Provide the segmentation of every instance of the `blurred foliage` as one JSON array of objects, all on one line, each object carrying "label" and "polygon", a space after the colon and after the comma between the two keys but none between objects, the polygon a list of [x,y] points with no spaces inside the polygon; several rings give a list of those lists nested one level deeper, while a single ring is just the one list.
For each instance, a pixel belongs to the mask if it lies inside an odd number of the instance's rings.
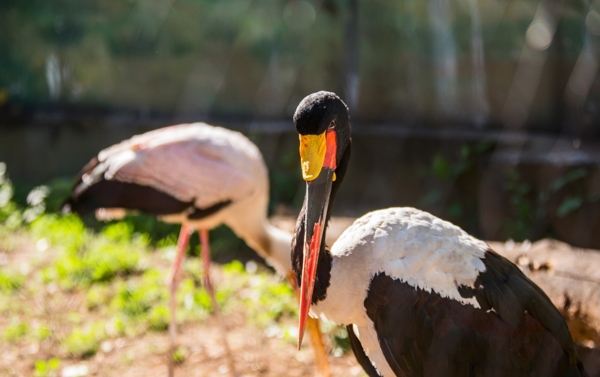
[{"label": "blurred foliage", "polygon": [[290,148],[284,149],[280,148],[280,153],[275,166],[269,169],[270,194],[269,211],[271,214],[276,210],[275,205],[282,203],[289,203],[291,206],[299,211],[302,205],[303,195],[298,195],[298,185],[300,181],[299,169],[300,163],[299,155],[296,148]]},{"label": "blurred foliage", "polygon": [[184,347],[180,346],[173,351],[172,358],[175,363],[176,364],[180,364],[184,362],[188,356],[188,352]]},{"label": "blurred foliage", "polygon": [[34,366],[35,372],[33,376],[36,377],[43,377],[58,376],[58,370],[61,363],[60,359],[55,358],[51,358],[51,359],[47,361],[41,360],[36,361]]},{"label": "blurred foliage", "polygon": [[10,270],[5,269],[0,270],[0,292],[4,292],[8,293],[16,291],[22,287],[26,278],[23,275]]},{"label": "blurred foliage", "polygon": [[536,198],[530,184],[521,181],[519,173],[515,169],[508,172],[504,190],[508,193],[510,218],[505,220],[505,232],[512,238],[519,241],[528,239],[529,232],[532,226],[535,226],[535,222],[545,215],[541,203],[544,199],[540,196]]},{"label": "blurred foliage", "polygon": [[11,322],[3,331],[3,336],[5,341],[10,342],[15,342],[20,340],[25,337],[29,329],[28,323],[13,319]]},{"label": "blurred foliage", "polygon": [[477,210],[478,205],[475,193],[476,186],[473,181],[474,177],[479,176],[482,164],[493,150],[493,143],[484,141],[469,143],[464,143],[450,153],[437,152],[432,158],[428,168],[422,175],[426,182],[425,187],[432,187],[425,191],[419,202],[419,206],[443,218],[459,224],[472,234],[477,234],[478,227]]},{"label": "blurred foliage", "polygon": [[5,162],[0,162],[0,223],[4,224],[5,227],[9,229],[13,229],[19,226],[21,222],[21,213],[15,202],[13,200],[14,190],[13,186],[6,173],[7,168]]},{"label": "blurred foliage", "polygon": [[104,323],[100,321],[101,322],[95,322],[89,323],[81,327],[76,327],[62,343],[62,344],[66,351],[71,357],[82,358],[88,358],[94,356],[100,347],[101,340],[106,337]]},{"label": "blurred foliage", "polygon": [[547,235],[548,230],[542,228],[546,225],[548,217],[555,217],[562,218],[579,210],[584,205],[598,202],[599,197],[586,194],[586,189],[582,182],[589,174],[589,169],[585,167],[570,168],[563,174],[553,180],[545,187],[534,187],[527,177],[522,177],[517,170],[508,170],[504,191],[508,194],[509,208],[509,217],[504,220],[504,231],[507,236],[519,241],[534,238],[540,235]]},{"label": "blurred foliage", "polygon": [[[63,239],[66,245],[53,265],[43,269],[44,280],[48,282],[52,281],[57,282],[65,289],[72,289],[78,286],[91,284],[95,282],[108,282],[118,276],[123,277],[138,271],[142,250],[146,245],[140,237],[134,237],[130,240],[115,241],[106,236],[92,237],[85,231],[77,233],[81,226],[73,226],[78,220],[73,216],[64,223],[60,217],[48,215],[39,219],[32,224],[32,234],[39,238],[45,238],[53,245],[63,245]],[[65,234],[64,238],[57,238],[58,234]],[[122,231],[127,227],[121,227]]]},{"label": "blurred foliage", "polygon": [[[520,163],[505,163],[503,159],[489,172],[484,171],[490,166],[489,160],[494,152],[494,144],[489,142],[462,143],[458,148],[448,148],[433,155],[428,166],[421,173],[423,191],[419,201],[418,207],[457,224],[471,234],[481,237],[482,227],[498,227],[492,232],[488,233],[486,237],[496,240],[512,239],[517,241],[534,240],[546,237],[556,237],[555,231],[557,226],[565,228],[565,224],[557,222],[566,219],[586,218],[586,206],[593,211],[600,201],[595,178],[596,167],[583,165],[553,167],[548,169],[545,162],[533,161],[524,161]],[[493,218],[482,219],[494,223],[482,224],[481,213],[493,214]],[[566,229],[573,234],[567,242],[576,245],[578,241],[574,231]],[[593,216],[591,222],[582,232],[592,232]],[[492,184],[482,179],[487,174],[488,178],[495,175]]]},{"label": "blurred foliage", "polygon": [[[103,2],[62,0],[51,4],[44,1],[34,0],[27,3],[6,0],[0,7],[0,22],[8,32],[0,36],[0,49],[11,52],[0,59],[0,87],[9,88],[9,96],[43,102],[53,99],[139,108],[146,107],[157,109],[174,108],[189,78],[193,81],[193,92],[199,94],[190,110],[211,106],[216,111],[244,111],[255,104],[255,92],[273,59],[277,59],[284,77],[292,70],[296,75],[302,66],[312,78],[312,85],[335,88],[336,77],[320,71],[325,65],[340,66],[333,54],[342,36],[341,19],[323,11],[317,18],[314,8],[320,5],[305,2],[254,2],[239,0],[122,1],[111,0]],[[282,83],[264,83],[267,97],[270,85],[296,86],[293,76]],[[47,84],[48,75],[54,75],[58,88],[55,93]],[[327,6],[335,12],[342,1],[327,1]],[[226,75],[227,79],[218,96],[215,91]],[[161,94],[156,96],[150,88],[160,88]],[[229,65],[234,68],[239,64],[246,69],[228,69]],[[282,109],[263,109],[267,112]]]},{"label": "blurred foliage", "polygon": [[[502,109],[539,2],[531,0],[507,1],[414,1],[397,2],[386,0],[357,2],[356,52],[347,44],[350,3],[339,0],[316,1],[182,0],[108,0],[101,2],[90,0],[27,1],[5,0],[0,5],[0,50],[7,52],[0,56],[0,103],[15,103],[12,112],[20,112],[18,103],[64,103],[134,109],[146,114],[156,111],[220,114],[230,116],[289,117],[300,99],[307,93],[322,89],[343,93],[346,83],[346,67],[355,65],[360,79],[360,97],[353,111],[362,117],[374,120],[405,119],[444,120],[453,119],[475,123],[500,121]],[[556,102],[563,104],[563,90],[588,34],[585,21],[587,13],[595,10],[577,1],[563,4],[549,52],[547,66],[541,77],[544,87],[562,89],[537,95],[532,107],[533,123],[552,122],[557,113]],[[598,88],[593,84],[590,99],[597,98]],[[481,88],[491,95],[482,96]],[[585,108],[596,115],[594,108]]]}]

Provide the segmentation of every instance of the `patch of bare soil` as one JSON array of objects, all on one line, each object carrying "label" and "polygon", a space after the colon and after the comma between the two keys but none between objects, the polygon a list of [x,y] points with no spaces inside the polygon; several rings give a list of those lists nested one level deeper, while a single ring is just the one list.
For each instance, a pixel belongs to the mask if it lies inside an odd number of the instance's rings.
[{"label": "patch of bare soil", "polygon": [[[312,352],[309,346],[304,346],[301,351],[296,351],[294,344],[282,339],[266,337],[260,329],[246,327],[243,323],[232,318],[227,318],[228,326],[228,339],[233,355],[238,376],[261,376],[265,377],[276,376],[314,376]],[[104,342],[101,351],[89,360],[65,360],[62,365],[86,365],[90,376],[146,377],[167,375],[167,352],[169,345],[166,333],[147,333],[134,339],[124,338],[112,339]],[[176,376],[218,377],[229,376],[223,343],[215,318],[211,318],[201,323],[190,323],[180,326],[178,340],[186,355],[185,361],[177,366],[175,372]],[[337,376],[359,376],[362,372],[351,354],[338,358],[330,357],[332,375]],[[18,369],[27,375],[32,372],[35,355],[27,355],[16,362]]]},{"label": "patch of bare soil", "polygon": [[[238,376],[256,377],[285,376],[311,376],[315,374],[312,351],[308,343],[298,352],[291,341],[272,337],[267,337],[261,329],[246,326],[238,316],[230,316],[225,318],[228,328],[228,341],[232,351]],[[146,377],[167,375],[167,353],[169,346],[167,333],[149,332],[135,338],[113,338],[102,343],[101,350],[91,359],[62,359],[61,370],[69,366],[79,365],[88,370],[87,375],[92,376]],[[201,323],[188,323],[179,327],[178,341],[186,356],[185,360],[176,367],[175,376],[195,376],[204,377],[229,376],[223,343],[215,318],[212,317]],[[0,346],[0,374],[6,376],[30,376],[34,374],[34,367],[36,360],[44,360],[52,355],[52,348],[37,344],[6,345]],[[332,376],[362,376],[362,370],[357,364],[352,354],[339,357],[330,357]]]}]

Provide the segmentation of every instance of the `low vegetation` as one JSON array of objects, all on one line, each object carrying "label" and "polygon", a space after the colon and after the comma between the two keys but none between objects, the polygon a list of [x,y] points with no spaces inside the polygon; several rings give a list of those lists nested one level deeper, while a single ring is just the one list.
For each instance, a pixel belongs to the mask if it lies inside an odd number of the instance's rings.
[{"label": "low vegetation", "polygon": [[[18,205],[13,199],[13,187],[5,175],[3,166],[0,184],[0,349],[8,347],[37,355],[38,359],[32,360],[29,371],[34,376],[56,376],[64,364],[92,357],[112,339],[131,338],[154,332],[166,332],[170,316],[166,281],[169,265],[175,253],[176,234],[167,232],[160,237],[140,230],[140,224],[149,220],[130,219],[89,229],[76,215],[63,216],[45,211],[44,199],[49,193],[48,188],[37,188],[30,194],[27,205]],[[217,299],[224,314],[242,313],[246,325],[294,343],[297,335],[290,323],[295,323],[297,302],[289,285],[266,267],[253,261],[245,263],[235,260],[216,267],[213,273],[218,285]],[[184,265],[184,271],[177,296],[179,325],[207,319],[213,311],[208,294],[201,284],[202,269],[198,258],[188,258]],[[339,356],[348,350],[347,337],[342,329],[328,324],[327,329],[335,346],[333,353]],[[220,228],[214,238],[214,253],[219,254],[226,248],[241,242]],[[8,365],[0,363],[0,375],[20,375]],[[184,349],[178,349],[172,357],[183,363],[188,352]]]}]

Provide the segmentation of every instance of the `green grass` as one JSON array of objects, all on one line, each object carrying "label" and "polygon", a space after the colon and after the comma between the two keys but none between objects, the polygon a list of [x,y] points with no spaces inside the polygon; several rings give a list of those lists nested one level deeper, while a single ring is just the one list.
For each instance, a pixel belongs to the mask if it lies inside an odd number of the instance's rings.
[{"label": "green grass", "polygon": [[34,377],[41,377],[58,376],[58,370],[60,366],[61,362],[58,358],[52,358],[48,361],[42,360],[37,360],[34,365],[35,372],[34,373]]},{"label": "green grass", "polygon": [[147,316],[148,324],[148,328],[153,331],[167,331],[170,318],[170,310],[166,305],[162,304],[157,304],[150,309]]},{"label": "green grass", "polygon": [[175,363],[175,364],[179,364],[183,363],[186,359],[188,355],[188,351],[183,347],[176,347],[178,348],[173,351],[172,358]]},{"label": "green grass", "polygon": [[132,317],[142,316],[147,314],[153,306],[161,302],[166,301],[167,297],[167,291],[164,283],[161,282],[157,271],[148,271],[142,277],[141,281],[124,281],[118,282],[116,295],[111,301],[110,306],[127,316]]},{"label": "green grass", "polygon": [[101,341],[107,337],[104,323],[100,321],[96,322],[88,323],[81,327],[76,327],[62,343],[63,346],[70,357],[87,358],[94,356],[99,349]]},{"label": "green grass", "polygon": [[3,333],[3,337],[6,342],[13,343],[19,341],[25,338],[29,330],[29,325],[25,322],[20,321],[19,319],[13,318],[8,326],[4,329]]},{"label": "green grass", "polygon": [[146,251],[147,243],[146,237],[132,234],[131,229],[126,223],[117,223],[106,227],[102,233],[97,234],[87,230],[79,218],[73,215],[64,217],[56,215],[43,215],[30,224],[29,229],[32,236],[39,239],[43,238],[49,241],[51,245],[60,248],[60,252],[53,264],[44,269],[43,274],[46,283],[57,282],[63,289],[71,289],[82,286],[88,287],[93,284],[109,282],[118,277],[124,277],[134,274],[143,272],[144,268],[140,263],[142,256]]},{"label": "green grass", "polygon": [[25,276],[17,272],[5,268],[0,270],[0,292],[5,293],[12,293],[18,291],[24,284],[25,280]]}]

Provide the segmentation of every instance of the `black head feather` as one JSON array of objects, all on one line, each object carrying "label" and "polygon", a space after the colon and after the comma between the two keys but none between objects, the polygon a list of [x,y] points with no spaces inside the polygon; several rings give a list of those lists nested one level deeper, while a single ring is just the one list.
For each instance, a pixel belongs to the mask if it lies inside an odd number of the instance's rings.
[{"label": "black head feather", "polygon": [[320,91],[309,95],[302,100],[298,106],[294,115],[293,120],[298,133],[302,135],[309,135],[307,134],[317,135],[323,133],[334,121],[338,132],[343,128],[349,128],[349,113],[348,108],[344,102],[333,92]]},{"label": "black head feather", "polygon": [[[351,138],[350,119],[348,107],[335,93],[324,91],[319,91],[305,97],[300,103],[297,108],[293,118],[297,132],[301,135],[317,135],[321,134],[331,127],[336,131],[337,139],[337,163],[339,165],[351,142]],[[335,170],[339,180],[339,171]]]}]

